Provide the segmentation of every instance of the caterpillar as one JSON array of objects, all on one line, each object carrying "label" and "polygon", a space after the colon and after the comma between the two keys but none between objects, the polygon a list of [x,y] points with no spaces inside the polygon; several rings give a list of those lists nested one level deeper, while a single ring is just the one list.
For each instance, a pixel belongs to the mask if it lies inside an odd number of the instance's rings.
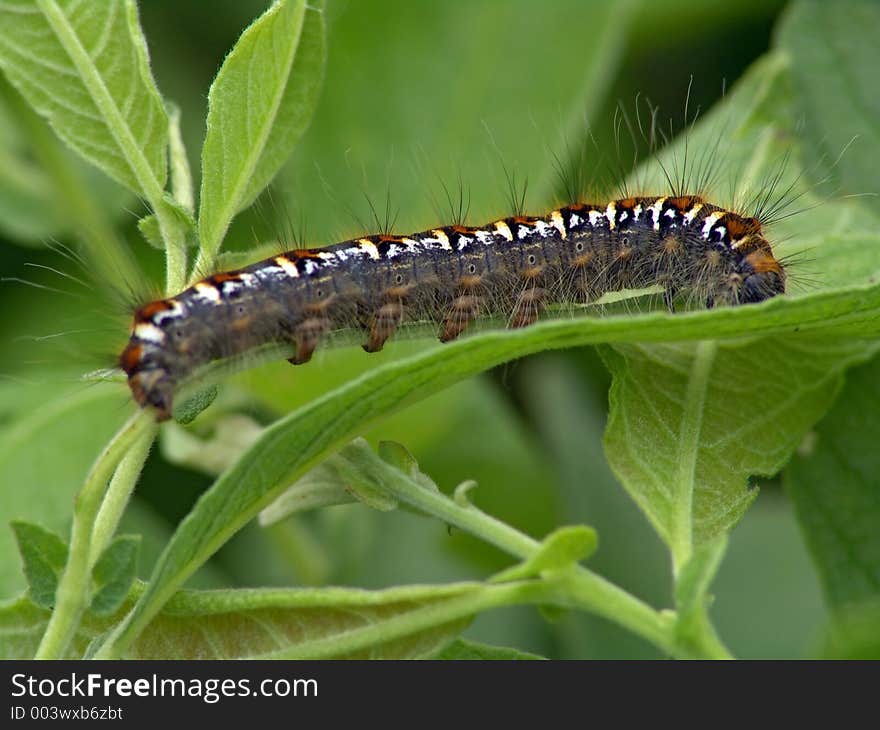
[{"label": "caterpillar", "polygon": [[608,292],[659,286],[667,308],[674,312],[676,300],[683,295],[705,307],[755,303],[785,292],[786,275],[783,263],[775,257],[758,218],[744,216],[713,204],[694,194],[670,197],[630,197],[599,205],[581,203],[558,208],[543,216],[517,216],[500,219],[479,227],[449,225],[405,236],[381,234],[352,239],[324,248],[289,251],[246,267],[211,275],[173,297],[150,302],[136,310],[129,340],[118,360],[137,404],[154,409],[158,420],[171,418],[173,390],[200,366],[273,342],[290,343],[295,350],[290,363],[307,363],[325,333],[354,325],[366,331],[365,351],[378,352],[404,320],[434,322],[444,343],[459,337],[473,320],[485,315],[506,316],[510,327],[525,327],[536,321],[548,304],[593,302]]}]

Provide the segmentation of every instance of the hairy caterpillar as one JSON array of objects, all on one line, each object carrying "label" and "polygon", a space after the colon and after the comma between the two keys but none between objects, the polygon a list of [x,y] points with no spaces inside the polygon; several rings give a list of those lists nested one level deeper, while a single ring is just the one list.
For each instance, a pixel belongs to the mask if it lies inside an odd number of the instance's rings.
[{"label": "hairy caterpillar", "polygon": [[211,361],[236,355],[270,342],[289,342],[296,348],[291,363],[307,362],[324,333],[354,325],[366,331],[365,351],[376,353],[404,320],[435,322],[442,342],[457,338],[479,315],[505,315],[511,328],[531,325],[549,303],[590,303],[608,292],[659,285],[671,312],[678,297],[697,298],[707,307],[758,302],[784,292],[786,276],[783,264],[774,256],[759,219],[743,216],[712,204],[693,194],[671,197],[628,197],[604,205],[574,204],[538,217],[518,216],[501,219],[481,227],[451,225],[405,236],[371,235],[320,249],[294,250],[237,270],[219,273],[202,280],[175,297],[152,302],[136,310],[130,340],[118,359],[138,404],[154,408],[160,421],[171,417],[173,391],[194,369]]}]

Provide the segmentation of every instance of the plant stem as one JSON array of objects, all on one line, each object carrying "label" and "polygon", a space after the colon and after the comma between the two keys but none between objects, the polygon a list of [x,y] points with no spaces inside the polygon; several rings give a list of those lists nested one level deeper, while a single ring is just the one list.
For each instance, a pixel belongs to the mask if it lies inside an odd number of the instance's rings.
[{"label": "plant stem", "polygon": [[147,430],[130,445],[129,449],[117,466],[103,499],[94,523],[94,528],[92,532],[89,564],[91,568],[112,539],[153,443],[154,432]]},{"label": "plant stem", "polygon": [[55,607],[36,654],[36,659],[56,659],[63,658],[76,631],[85,605],[89,589],[91,546],[94,526],[109,479],[129,448],[143,439],[151,438],[156,429],[156,422],[148,411],[137,411],[117,433],[96,460],[75,500],[73,522],[68,560],[57,590]]},{"label": "plant stem", "polygon": [[[535,554],[541,546],[539,542],[469,504],[463,506],[441,493],[427,489],[373,455],[370,467],[381,470],[381,484],[398,500],[470,533],[519,558],[526,559]],[[578,566],[563,584],[568,588],[566,597],[579,607],[597,614],[641,636],[672,655],[679,656],[684,653],[675,644],[672,630],[674,621],[588,569]]]}]

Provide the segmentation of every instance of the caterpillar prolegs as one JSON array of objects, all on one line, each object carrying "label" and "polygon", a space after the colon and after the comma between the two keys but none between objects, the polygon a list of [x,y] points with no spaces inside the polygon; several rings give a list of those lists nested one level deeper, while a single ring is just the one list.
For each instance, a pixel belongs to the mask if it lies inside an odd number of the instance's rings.
[{"label": "caterpillar prolegs", "polygon": [[139,405],[154,408],[160,421],[171,417],[173,390],[198,367],[273,342],[293,343],[292,364],[307,363],[324,333],[353,325],[366,331],[365,351],[376,353],[404,320],[435,322],[442,342],[455,339],[479,316],[506,316],[510,327],[525,327],[536,321],[545,307],[553,303],[590,303],[608,292],[659,286],[671,311],[678,296],[696,297],[707,307],[758,302],[784,292],[786,275],[762,230],[762,223],[690,195],[674,197],[630,197],[602,205],[574,204],[537,217],[519,216],[501,219],[481,227],[451,225],[405,236],[371,235],[319,249],[294,250],[237,270],[219,273],[198,282],[175,297],[152,302],[136,310],[130,339],[119,360]]}]

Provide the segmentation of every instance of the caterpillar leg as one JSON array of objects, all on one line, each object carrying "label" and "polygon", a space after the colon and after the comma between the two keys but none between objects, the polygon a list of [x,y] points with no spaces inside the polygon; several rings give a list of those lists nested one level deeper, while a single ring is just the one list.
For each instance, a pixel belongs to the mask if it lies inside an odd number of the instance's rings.
[{"label": "caterpillar leg", "polygon": [[386,303],[380,306],[373,316],[369,328],[368,341],[361,346],[366,352],[371,353],[380,351],[388,339],[394,332],[401,322],[403,314],[403,304],[399,301]]},{"label": "caterpillar leg", "polygon": [[544,303],[546,292],[544,288],[530,288],[520,293],[514,306],[513,312],[509,324],[509,328],[520,328],[528,326],[534,323],[539,317],[544,308]]},{"label": "caterpillar leg", "polygon": [[471,293],[456,297],[453,301],[450,312],[444,322],[439,338],[441,342],[447,342],[456,339],[462,332],[466,330],[471,321],[477,317],[479,305],[479,298]]},{"label": "caterpillar leg", "polygon": [[309,317],[296,326],[294,333],[294,338],[296,349],[295,356],[287,360],[293,364],[297,365],[306,363],[310,360],[321,338],[330,328],[330,321],[325,318]]}]

